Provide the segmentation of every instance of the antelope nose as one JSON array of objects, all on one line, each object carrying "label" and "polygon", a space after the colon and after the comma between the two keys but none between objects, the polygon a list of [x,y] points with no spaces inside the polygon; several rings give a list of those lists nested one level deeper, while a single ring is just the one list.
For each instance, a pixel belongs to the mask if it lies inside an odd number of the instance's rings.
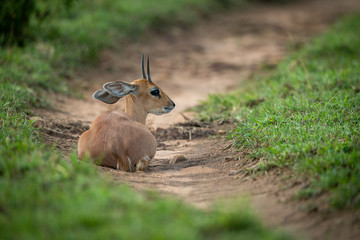
[{"label": "antelope nose", "polygon": [[171,99],[172,107],[171,105],[172,109],[175,108],[176,105],[175,104]]}]

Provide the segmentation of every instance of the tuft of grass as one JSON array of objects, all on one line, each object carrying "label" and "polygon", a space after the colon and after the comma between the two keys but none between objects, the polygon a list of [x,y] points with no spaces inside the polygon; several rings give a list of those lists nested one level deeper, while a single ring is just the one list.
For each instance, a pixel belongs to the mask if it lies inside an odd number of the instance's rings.
[{"label": "tuft of grass", "polygon": [[211,95],[207,101],[197,108],[201,118],[209,120],[230,119],[236,123],[236,127],[229,133],[229,137],[235,142],[238,148],[253,148],[253,157],[260,159],[258,168],[264,170],[276,167],[291,167],[296,173],[305,174],[310,180],[312,185],[298,193],[299,197],[306,198],[317,196],[325,192],[330,193],[330,203],[334,208],[353,207],[360,207],[360,66],[360,24],[360,15],[356,14],[341,21],[328,32],[308,44],[298,52],[293,54],[281,63],[271,76],[251,84],[240,90],[224,95]]}]

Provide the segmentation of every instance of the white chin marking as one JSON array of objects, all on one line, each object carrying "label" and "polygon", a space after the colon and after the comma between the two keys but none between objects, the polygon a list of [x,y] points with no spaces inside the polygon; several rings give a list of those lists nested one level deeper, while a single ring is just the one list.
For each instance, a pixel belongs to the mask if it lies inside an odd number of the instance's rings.
[{"label": "white chin marking", "polygon": [[151,113],[155,115],[159,115],[166,114],[171,112],[172,111],[167,109],[163,109],[160,111],[149,111],[149,113]]},{"label": "white chin marking", "polygon": [[150,113],[154,114],[155,115],[161,115],[165,113],[166,112],[159,112],[151,111]]}]

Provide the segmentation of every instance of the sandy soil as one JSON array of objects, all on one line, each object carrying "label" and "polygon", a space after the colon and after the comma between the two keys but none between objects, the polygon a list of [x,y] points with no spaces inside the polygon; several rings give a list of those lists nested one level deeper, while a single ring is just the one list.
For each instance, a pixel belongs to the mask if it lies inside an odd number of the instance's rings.
[{"label": "sandy soil", "polygon": [[[124,108],[123,101],[110,106],[94,100],[90,96],[106,82],[118,80],[132,81],[140,77],[140,54],[145,53],[151,56],[152,79],[171,97],[176,104],[175,111],[166,115],[148,117],[147,125],[154,133],[158,141],[158,151],[147,172],[127,173],[107,168],[99,167],[99,172],[120,184],[126,183],[138,190],[155,189],[166,195],[178,197],[191,204],[205,209],[218,200],[224,199],[229,200],[247,196],[251,205],[267,225],[288,230],[297,235],[312,239],[360,239],[360,223],[359,212],[332,212],[326,207],[325,196],[310,202],[298,202],[291,200],[295,191],[307,185],[307,181],[294,179],[289,170],[283,169],[276,169],[261,175],[249,175],[238,170],[255,166],[259,160],[250,159],[248,151],[235,151],[223,137],[225,131],[232,126],[228,124],[218,125],[196,122],[191,113],[184,112],[188,108],[194,106],[210,93],[225,92],[241,86],[241,82],[262,71],[263,66],[272,67],[287,54],[289,44],[298,46],[324,30],[340,16],[360,9],[360,1],[353,0],[318,0],[316,1],[300,1],[294,4],[280,6],[274,5],[259,5],[239,11],[230,11],[204,20],[190,29],[175,27],[161,33],[150,33],[146,41],[131,43],[119,43],[119,50],[107,50],[102,53],[99,64],[95,67],[78,72],[71,82],[71,86],[84,93],[85,99],[78,99],[57,95],[51,96],[56,110],[52,111],[36,110],[41,119],[37,122],[43,126],[45,139],[67,153],[75,148],[78,137],[100,113],[109,110]],[[181,154],[186,160],[175,163],[169,162]]]}]

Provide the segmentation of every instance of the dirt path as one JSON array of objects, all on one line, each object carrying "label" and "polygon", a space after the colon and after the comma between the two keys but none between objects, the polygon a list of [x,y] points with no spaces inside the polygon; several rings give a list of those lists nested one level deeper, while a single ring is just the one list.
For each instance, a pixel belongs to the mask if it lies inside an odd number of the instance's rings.
[{"label": "dirt path", "polygon": [[[155,133],[159,143],[158,152],[148,171],[133,174],[121,172],[106,168],[100,168],[101,173],[112,177],[116,182],[129,184],[137,189],[156,189],[165,194],[178,197],[191,204],[201,207],[207,207],[219,199],[231,199],[241,196],[248,196],[250,203],[268,226],[280,226],[297,234],[306,236],[312,239],[354,239],[360,235],[360,220],[352,213],[334,213],[321,209],[321,198],[316,205],[291,201],[294,191],[307,184],[300,181],[287,181],[290,173],[284,170],[275,170],[262,176],[230,175],[244,166],[250,167],[258,163],[247,157],[249,153],[236,151],[228,147],[229,143],[221,138],[208,138],[208,136],[221,135],[229,125],[213,126],[202,123],[188,122],[185,118],[193,119],[190,113],[183,113],[188,108],[194,106],[210,93],[225,92],[241,85],[242,80],[261,70],[264,65],[273,66],[286,55],[288,44],[301,44],[316,34],[323,31],[341,15],[360,9],[360,1],[353,0],[317,0],[282,6],[262,5],[248,9],[216,16],[199,24],[189,30],[174,27],[165,34],[151,34],[149,39],[141,43],[120,44],[121,51],[103,51],[99,66],[79,73],[71,85],[84,93],[85,99],[80,100],[57,95],[52,97],[54,104],[58,111],[39,111],[38,113],[44,120],[44,127],[47,141],[59,143],[59,148],[67,152],[75,148],[78,137],[99,114],[108,110],[123,108],[123,103],[112,105],[106,105],[91,98],[92,93],[108,81],[120,80],[131,81],[140,77],[140,55],[144,52],[151,56],[152,79],[173,99],[177,106],[173,112],[167,115],[149,117],[147,124]],[[185,156],[187,160],[173,164],[168,162],[179,154]]]}]

